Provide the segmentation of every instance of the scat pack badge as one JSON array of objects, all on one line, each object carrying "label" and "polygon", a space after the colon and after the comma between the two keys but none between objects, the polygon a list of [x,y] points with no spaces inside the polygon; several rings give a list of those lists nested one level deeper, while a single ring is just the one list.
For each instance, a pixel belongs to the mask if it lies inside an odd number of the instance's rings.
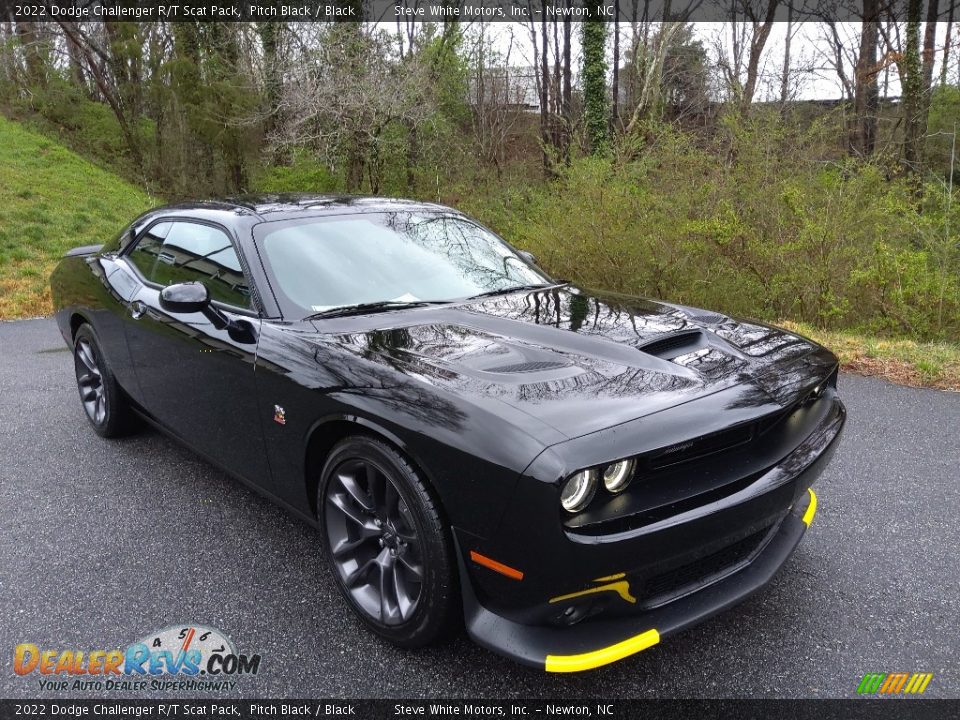
[{"label": "scat pack badge", "polygon": [[171,626],[150,634],[122,650],[41,649],[37,644],[19,643],[14,650],[14,672],[20,676],[39,675],[38,681],[40,690],[59,691],[106,690],[161,690],[224,691],[234,689],[239,675],[256,675],[260,669],[261,655],[239,653],[233,642],[219,630],[199,625]]},{"label": "scat pack badge", "polygon": [[286,420],[285,409],[278,405],[274,405],[274,421],[281,425],[286,425]]}]

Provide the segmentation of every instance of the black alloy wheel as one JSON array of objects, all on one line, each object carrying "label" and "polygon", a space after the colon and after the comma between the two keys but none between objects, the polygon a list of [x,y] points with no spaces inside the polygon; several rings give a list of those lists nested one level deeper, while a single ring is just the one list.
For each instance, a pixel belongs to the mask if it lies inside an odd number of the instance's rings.
[{"label": "black alloy wheel", "polygon": [[78,387],[83,405],[89,419],[95,425],[101,425],[106,421],[107,411],[107,401],[101,372],[90,341],[87,337],[82,337],[77,340],[75,351],[75,367]]},{"label": "black alloy wheel", "polygon": [[91,425],[96,432],[103,437],[117,437],[128,434],[139,427],[139,420],[134,414],[126,397],[105,361],[101,347],[96,334],[90,325],[85,323],[78,328],[74,337],[74,360],[76,380],[80,397],[84,410]]},{"label": "black alloy wheel", "polygon": [[388,445],[372,438],[357,436],[340,443],[328,457],[322,476],[318,509],[321,514],[328,557],[342,593],[363,621],[381,635],[400,645],[413,646],[429,643],[449,629],[456,598],[452,557],[447,531],[425,486],[409,463]]},{"label": "black alloy wheel", "polygon": [[334,473],[328,489],[325,518],[333,562],[356,604],[372,617],[385,625],[398,625],[410,619],[417,606],[422,589],[423,571],[420,544],[409,509],[385,471],[369,460],[355,458],[339,466]]}]

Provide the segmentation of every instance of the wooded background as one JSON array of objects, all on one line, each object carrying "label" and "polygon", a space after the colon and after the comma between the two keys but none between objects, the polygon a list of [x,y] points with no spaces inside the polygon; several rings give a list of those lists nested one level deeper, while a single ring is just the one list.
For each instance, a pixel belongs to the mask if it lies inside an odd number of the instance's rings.
[{"label": "wooded background", "polygon": [[[526,24],[444,23],[254,23],[20,22],[0,17],[0,112],[60,140],[86,158],[138,184],[158,199],[282,191],[374,193],[416,197],[456,205],[534,253],[552,274],[590,286],[659,297],[772,320],[795,319],[826,328],[855,328],[882,335],[955,341],[960,337],[960,228],[956,136],[960,113],[960,18],[955,18],[957,0],[908,0],[905,17],[895,16],[882,0],[857,0],[850,23],[789,14],[778,44],[769,43],[780,0],[731,0],[723,45],[710,41],[676,0],[654,18],[633,7],[637,23],[540,19]],[[840,97],[798,100],[802,80],[811,73],[835,78]],[[815,48],[795,42],[799,31],[820,37]]]}]

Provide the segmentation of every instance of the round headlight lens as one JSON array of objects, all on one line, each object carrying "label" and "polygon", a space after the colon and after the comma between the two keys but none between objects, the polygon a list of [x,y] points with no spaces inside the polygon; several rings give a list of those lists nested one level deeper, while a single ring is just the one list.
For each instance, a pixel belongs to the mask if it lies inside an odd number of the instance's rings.
[{"label": "round headlight lens", "polygon": [[615,494],[624,490],[629,484],[633,476],[635,465],[635,460],[628,459],[606,466],[603,471],[603,482],[606,489],[610,492]]},{"label": "round headlight lens", "polygon": [[574,474],[568,478],[563,487],[561,494],[561,505],[568,512],[575,513],[584,509],[593,497],[597,483],[597,472],[593,470],[585,470]]}]

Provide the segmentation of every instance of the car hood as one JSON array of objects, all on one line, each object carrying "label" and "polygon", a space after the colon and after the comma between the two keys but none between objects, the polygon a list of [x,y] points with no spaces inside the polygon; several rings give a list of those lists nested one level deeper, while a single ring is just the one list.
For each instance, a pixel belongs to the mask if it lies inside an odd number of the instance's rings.
[{"label": "car hood", "polygon": [[836,365],[836,357],[811,341],[777,328],[693,308],[625,296],[593,292],[569,286],[510,294],[467,303],[313,322],[316,330],[324,336],[421,381],[463,395],[502,402],[572,438],[632,420],[738,385],[748,386],[740,401],[773,408],[784,406],[828,375]]}]

